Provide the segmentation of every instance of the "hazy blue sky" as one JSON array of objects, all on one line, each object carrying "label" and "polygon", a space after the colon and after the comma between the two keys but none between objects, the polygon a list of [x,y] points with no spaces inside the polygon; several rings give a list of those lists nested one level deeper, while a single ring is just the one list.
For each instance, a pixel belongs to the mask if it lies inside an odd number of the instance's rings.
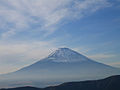
[{"label": "hazy blue sky", "polygon": [[120,0],[0,0],[0,73],[5,73],[13,71],[22,67],[33,63],[48,55],[51,52],[57,48],[62,47],[67,47],[75,50],[88,57],[100,62],[114,66],[119,67],[120,67]]}]

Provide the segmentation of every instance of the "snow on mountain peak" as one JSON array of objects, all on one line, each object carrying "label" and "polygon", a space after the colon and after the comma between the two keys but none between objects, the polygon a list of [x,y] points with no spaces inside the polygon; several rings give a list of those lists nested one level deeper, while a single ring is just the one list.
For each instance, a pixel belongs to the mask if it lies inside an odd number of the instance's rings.
[{"label": "snow on mountain peak", "polygon": [[48,56],[48,59],[53,61],[56,62],[71,62],[84,61],[88,60],[88,58],[80,54],[79,53],[68,48],[60,48],[58,49],[52,53]]}]

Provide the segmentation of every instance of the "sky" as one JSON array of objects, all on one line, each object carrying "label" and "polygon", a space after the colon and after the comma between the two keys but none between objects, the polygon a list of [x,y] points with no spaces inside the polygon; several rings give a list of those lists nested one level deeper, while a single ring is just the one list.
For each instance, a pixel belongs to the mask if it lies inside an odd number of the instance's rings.
[{"label": "sky", "polygon": [[77,51],[82,54],[98,62],[99,62],[116,67],[120,67],[120,0],[0,0],[0,74],[11,72],[15,71],[23,67],[31,64],[45,57],[58,48],[65,47],[67,47]]}]

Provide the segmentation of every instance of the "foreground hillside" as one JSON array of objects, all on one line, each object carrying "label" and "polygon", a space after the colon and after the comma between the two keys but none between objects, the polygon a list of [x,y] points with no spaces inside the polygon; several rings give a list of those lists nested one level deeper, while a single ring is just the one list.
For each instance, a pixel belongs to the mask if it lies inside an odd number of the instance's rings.
[{"label": "foreground hillside", "polygon": [[113,76],[100,80],[87,81],[75,82],[64,83],[60,85],[56,86],[54,86],[43,88],[28,87],[20,87],[16,88],[4,89],[0,89],[1,90],[120,90],[120,75],[115,75],[117,76]]}]

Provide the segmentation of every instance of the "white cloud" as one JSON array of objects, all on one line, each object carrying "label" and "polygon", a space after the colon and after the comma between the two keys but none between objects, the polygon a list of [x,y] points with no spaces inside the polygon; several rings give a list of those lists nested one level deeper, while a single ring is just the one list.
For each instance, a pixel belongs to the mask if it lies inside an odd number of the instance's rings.
[{"label": "white cloud", "polygon": [[4,39],[9,37],[15,34],[15,30],[10,30],[6,32],[1,35],[3,37],[1,38],[5,38]]},{"label": "white cloud", "polygon": [[85,54],[86,55],[90,50],[91,52],[91,49],[87,47],[80,46],[72,49],[77,50],[75,51],[80,52],[80,54]]},{"label": "white cloud", "polygon": [[100,60],[104,59],[107,59],[115,57],[117,55],[111,54],[100,54],[102,53],[98,54],[90,55],[88,57],[93,59],[97,59],[95,60],[100,59],[98,60],[102,59]]},{"label": "white cloud", "polygon": [[110,65],[119,67],[120,69],[120,62],[112,62],[114,63],[110,63]]},{"label": "white cloud", "polygon": [[[10,32],[13,30],[14,30],[14,33],[26,30],[28,30],[31,28],[29,27],[34,27],[35,24],[38,24],[38,28],[39,28],[42,30],[46,30],[47,33],[52,32],[58,28],[61,23],[63,24],[64,19],[66,20],[77,19],[83,17],[84,15],[88,15],[90,13],[94,12],[99,9],[110,5],[109,4],[107,1],[108,0],[0,0],[0,20],[3,20],[0,23],[4,23],[4,26],[5,31],[2,36],[5,37],[10,36],[10,34],[14,35],[13,34],[13,33],[9,33]],[[3,26],[0,26],[0,27],[4,27]]]}]

